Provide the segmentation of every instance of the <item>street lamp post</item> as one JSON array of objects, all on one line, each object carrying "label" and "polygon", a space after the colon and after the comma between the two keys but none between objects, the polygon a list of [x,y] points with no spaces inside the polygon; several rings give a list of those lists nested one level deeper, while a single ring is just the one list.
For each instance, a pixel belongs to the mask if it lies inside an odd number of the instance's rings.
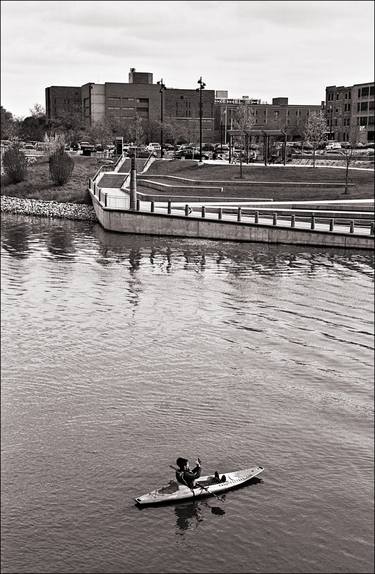
[{"label": "street lamp post", "polygon": [[333,120],[332,118],[333,112],[333,106],[331,105],[329,106],[330,114],[330,140],[334,139],[333,138],[332,131]]},{"label": "street lamp post", "polygon": [[202,162],[202,119],[203,115],[202,96],[202,92],[206,85],[203,81],[201,76],[198,81],[199,87],[196,91],[199,91],[199,110],[200,130],[200,152],[199,161]]},{"label": "street lamp post", "polygon": [[156,83],[160,86],[161,104],[161,113],[160,117],[161,121],[160,135],[161,157],[162,158],[163,158],[164,152],[164,135],[163,131],[164,113],[164,91],[167,89],[163,82],[163,79],[162,79]]}]

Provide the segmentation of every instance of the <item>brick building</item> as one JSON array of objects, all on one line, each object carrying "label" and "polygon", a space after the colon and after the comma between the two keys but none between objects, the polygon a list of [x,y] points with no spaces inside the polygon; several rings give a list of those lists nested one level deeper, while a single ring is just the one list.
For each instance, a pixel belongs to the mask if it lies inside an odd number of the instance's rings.
[{"label": "brick building", "polygon": [[[53,86],[46,88],[46,114],[49,119],[79,114],[88,127],[103,122],[116,127],[117,134],[122,135],[121,130],[125,133],[137,117],[142,118],[147,141],[159,141],[160,137],[161,103],[163,99],[164,131],[164,142],[172,141],[177,133],[184,134],[189,141],[197,143],[199,137],[200,111],[200,93],[195,89],[182,89],[168,88],[161,94],[159,84],[153,82],[153,74],[148,72],[138,72],[131,67],[128,83],[115,83],[107,82],[103,84],[88,83],[80,87]],[[254,129],[286,130],[289,140],[302,140],[305,123],[310,114],[325,109],[328,126],[328,137],[333,140],[369,143],[374,141],[374,82],[349,86],[326,86],[326,100],[320,105],[294,105],[289,103],[286,97],[273,98],[272,104],[245,97],[238,99],[229,99],[227,91],[214,92],[205,88],[202,92],[202,126],[204,142],[226,142],[228,130],[235,128],[236,111],[242,106],[250,106],[254,121]]]},{"label": "brick building", "polygon": [[325,105],[330,139],[340,141],[348,141],[354,143],[360,142],[365,144],[374,142],[374,83],[363,83],[347,87],[343,86],[326,86],[326,100]]},{"label": "brick building", "polygon": [[[98,123],[108,123],[116,127],[119,136],[122,128],[124,133],[137,117],[142,118],[147,139],[159,140],[160,135],[161,103],[163,97],[164,122],[166,126],[170,124],[170,130],[185,132],[191,137],[191,141],[197,141],[199,131],[200,113],[199,92],[195,89],[179,89],[167,88],[161,96],[159,83],[153,83],[153,73],[138,72],[133,68],[129,71],[129,83],[115,83],[107,82],[103,84],[88,83],[79,88],[71,88],[80,92],[80,98],[79,106],[85,125],[92,126]],[[214,142],[214,90],[202,90],[202,118],[203,140],[207,142]],[[62,108],[61,106],[48,107],[50,119],[56,117]],[[52,87],[46,89],[46,106],[52,90],[60,90],[63,95],[66,88]],[[165,141],[168,141],[168,129],[165,129]]]},{"label": "brick building", "polygon": [[55,119],[68,116],[73,116],[81,113],[82,106],[81,99],[81,87],[52,86],[45,89],[46,113],[47,119]]},{"label": "brick building", "polygon": [[226,143],[228,130],[233,129],[236,124],[236,113],[241,106],[249,106],[254,120],[253,130],[259,130],[263,129],[272,130],[286,130],[289,140],[301,140],[303,136],[304,125],[310,113],[321,111],[322,105],[297,105],[289,104],[287,97],[273,98],[272,105],[259,100],[246,98],[236,99],[216,98],[215,103],[215,135],[216,141]]}]

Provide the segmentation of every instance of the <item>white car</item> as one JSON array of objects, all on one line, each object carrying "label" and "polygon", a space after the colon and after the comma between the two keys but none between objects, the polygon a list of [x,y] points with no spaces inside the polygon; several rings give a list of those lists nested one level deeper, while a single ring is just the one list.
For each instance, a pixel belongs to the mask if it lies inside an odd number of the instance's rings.
[{"label": "white car", "polygon": [[332,142],[327,144],[325,149],[328,150],[337,150],[342,149],[342,147],[340,143],[338,142]]},{"label": "white car", "polygon": [[146,149],[149,151],[154,151],[156,152],[161,151],[161,147],[160,143],[156,142],[150,142],[147,147]]}]

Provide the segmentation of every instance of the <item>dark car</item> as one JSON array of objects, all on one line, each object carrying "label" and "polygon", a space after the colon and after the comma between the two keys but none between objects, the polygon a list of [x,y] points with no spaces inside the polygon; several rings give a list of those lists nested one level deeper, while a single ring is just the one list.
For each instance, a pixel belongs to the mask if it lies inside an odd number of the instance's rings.
[{"label": "dark car", "polygon": [[[174,157],[177,159],[200,159],[200,151],[193,148],[185,148],[176,152],[175,151]],[[209,155],[206,153],[202,153],[202,159],[206,160],[209,159]]]}]

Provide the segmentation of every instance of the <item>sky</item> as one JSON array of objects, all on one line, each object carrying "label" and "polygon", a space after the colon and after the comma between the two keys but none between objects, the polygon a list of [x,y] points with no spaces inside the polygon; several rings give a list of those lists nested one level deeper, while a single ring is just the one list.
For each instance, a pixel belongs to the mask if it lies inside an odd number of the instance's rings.
[{"label": "sky", "polygon": [[1,0],[1,105],[17,117],[26,117],[35,103],[45,105],[45,88],[52,85],[80,86],[86,83],[127,82],[130,68],[154,74],[154,82],[162,78],[168,88],[197,88],[197,82],[201,75],[208,89],[227,90],[230,98],[246,96],[271,103],[273,97],[288,97],[290,104],[320,104],[325,98],[325,86],[330,85],[349,85],[374,81],[374,3],[369,1],[233,1],[94,1],[29,1]]}]

